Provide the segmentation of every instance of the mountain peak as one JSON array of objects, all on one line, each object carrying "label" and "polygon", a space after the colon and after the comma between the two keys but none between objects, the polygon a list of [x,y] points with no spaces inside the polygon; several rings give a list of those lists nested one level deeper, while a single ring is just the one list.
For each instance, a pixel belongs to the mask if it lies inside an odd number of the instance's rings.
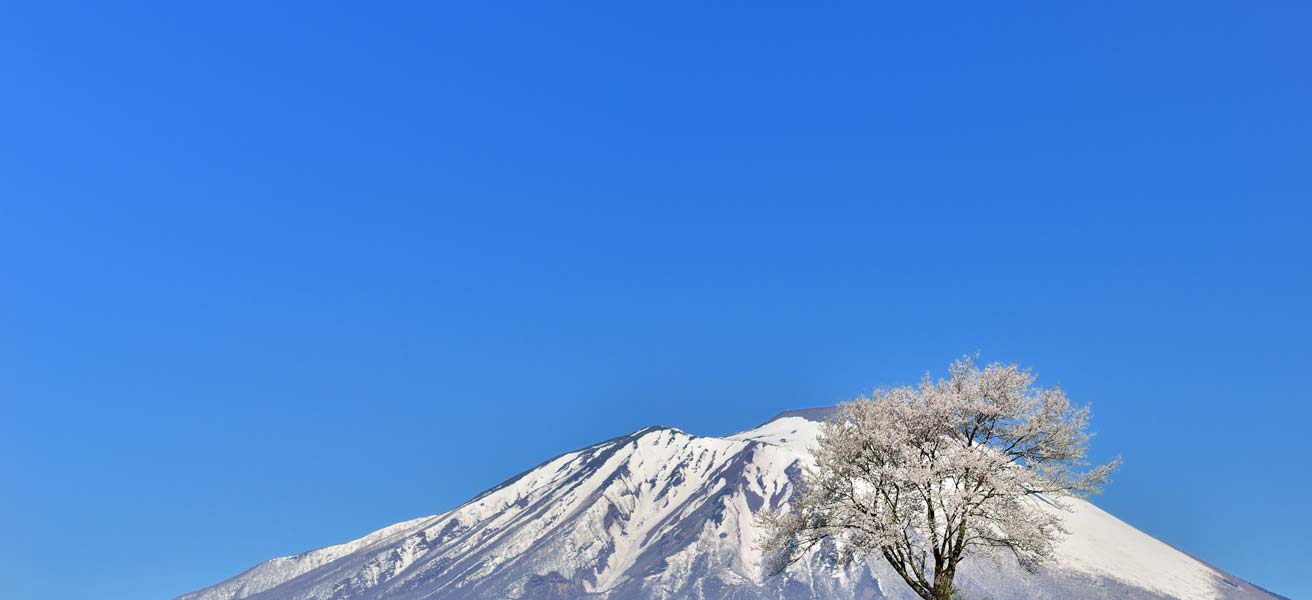
[{"label": "mountain peak", "polygon": [[[856,597],[911,598],[887,564],[874,559],[837,568],[823,547],[779,577],[767,577],[757,543],[762,533],[756,517],[761,511],[782,509],[793,494],[820,429],[820,423],[834,414],[835,406],[785,411],[756,428],[726,437],[695,436],[669,426],[651,426],[556,457],[513,478],[449,512],[397,524],[352,542],[266,562],[217,585],[180,597],[184,600],[684,600],[710,597],[746,600],[836,600]],[[1089,503],[1076,500],[1066,523],[1072,534],[1059,548],[1056,562],[1036,573],[1026,573],[1013,563],[978,560],[962,566],[960,584],[971,596],[1010,600],[1037,598],[1160,600],[1164,598],[1223,600],[1269,600],[1276,597],[1199,561],[1127,525]]]},{"label": "mountain peak", "polygon": [[838,408],[835,404],[828,406],[824,406],[789,410],[781,412],[762,424],[762,426],[781,419],[793,417],[805,419],[809,421],[820,422],[828,421],[837,412]]}]

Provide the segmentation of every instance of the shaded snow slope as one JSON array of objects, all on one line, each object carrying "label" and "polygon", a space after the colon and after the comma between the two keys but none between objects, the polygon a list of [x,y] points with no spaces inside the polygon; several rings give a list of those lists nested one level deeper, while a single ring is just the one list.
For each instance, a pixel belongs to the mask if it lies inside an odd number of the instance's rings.
[{"label": "shaded snow slope", "polygon": [[[504,600],[584,600],[709,599],[767,600],[914,597],[887,565],[873,561],[837,570],[827,550],[821,549],[780,577],[763,576],[754,517],[761,509],[782,507],[791,493],[829,408],[787,412],[756,428],[723,438],[694,436],[672,428],[648,428],[556,457],[449,512],[396,524],[349,543],[268,561],[212,587],[181,596],[177,600]],[[970,597],[1111,599],[1116,598],[1263,599],[1276,597],[1217,570],[1133,528],[1088,503],[1078,502],[1066,522],[1072,533],[1060,546],[1056,563],[1034,574],[1023,573],[1013,562],[980,560],[964,566],[958,578]]]}]

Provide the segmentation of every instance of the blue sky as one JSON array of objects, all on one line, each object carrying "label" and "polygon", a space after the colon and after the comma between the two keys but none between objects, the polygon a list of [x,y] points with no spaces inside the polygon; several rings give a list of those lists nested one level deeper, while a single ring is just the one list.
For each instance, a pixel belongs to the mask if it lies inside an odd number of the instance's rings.
[{"label": "blue sky", "polygon": [[15,4],[0,10],[0,598],[43,600],[163,598],[216,582],[264,559],[346,540],[395,521],[443,511],[548,456],[654,423],[712,435],[745,429],[787,408],[835,403],[884,384],[907,383],[965,353],[1024,364],[1094,409],[1095,458],[1124,454],[1125,467],[1098,503],[1133,525],[1237,575],[1294,598],[1307,595],[1308,409],[1312,107],[1307,4],[1184,2],[895,7],[867,3],[453,6],[402,4],[351,10],[307,4]]}]

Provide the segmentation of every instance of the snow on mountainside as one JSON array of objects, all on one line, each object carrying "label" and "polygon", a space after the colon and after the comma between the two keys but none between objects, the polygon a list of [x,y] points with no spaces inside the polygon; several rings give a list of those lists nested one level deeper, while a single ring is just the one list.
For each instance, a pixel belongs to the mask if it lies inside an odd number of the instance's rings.
[{"label": "snow on mountainside", "polygon": [[[885,563],[872,561],[838,569],[823,548],[780,577],[765,577],[755,541],[760,533],[753,520],[758,510],[783,506],[790,495],[824,419],[832,408],[787,412],[756,428],[724,438],[694,436],[676,429],[651,427],[556,457],[446,513],[399,523],[354,541],[264,563],[215,586],[181,596],[177,600],[490,600],[494,599],[557,600],[722,599],[753,600],[913,598],[909,590]],[[1035,574],[1024,573],[1011,560],[977,560],[966,565],[957,578],[970,597],[1007,598],[1269,599],[1278,597],[1209,566],[1133,528],[1084,501],[1065,517],[1071,535],[1059,546],[1057,562]]]}]

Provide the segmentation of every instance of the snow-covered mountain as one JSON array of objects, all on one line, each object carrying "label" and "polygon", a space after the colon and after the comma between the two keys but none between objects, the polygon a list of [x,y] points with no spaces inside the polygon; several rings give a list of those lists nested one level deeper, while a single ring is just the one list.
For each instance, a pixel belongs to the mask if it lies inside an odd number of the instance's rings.
[{"label": "snow-covered mountain", "polygon": [[[566,600],[712,599],[753,600],[914,598],[909,589],[887,565],[873,560],[837,570],[822,549],[777,578],[764,576],[753,516],[763,508],[780,506],[788,498],[818,432],[818,424],[831,408],[787,412],[752,430],[721,438],[696,436],[668,427],[650,427],[553,458],[448,512],[391,525],[355,541],[269,561],[214,586],[181,596],[176,600]],[[1270,599],[1279,597],[1223,572],[1137,530],[1087,502],[1077,502],[1065,520],[1071,533],[1060,546],[1056,562],[1034,574],[1023,572],[1013,561],[978,559],[963,568],[957,579],[970,598],[1011,599]]]}]

